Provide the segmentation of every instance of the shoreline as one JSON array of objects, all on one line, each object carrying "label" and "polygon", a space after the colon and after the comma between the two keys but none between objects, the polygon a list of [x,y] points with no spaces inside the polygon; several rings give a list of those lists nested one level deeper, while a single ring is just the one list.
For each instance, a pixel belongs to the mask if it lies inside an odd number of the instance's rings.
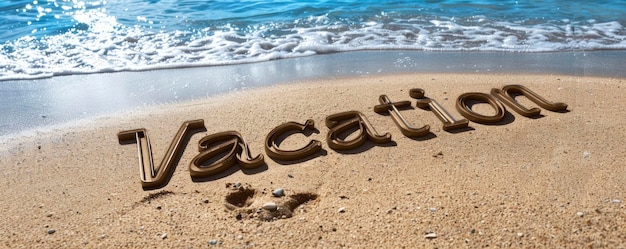
[{"label": "shoreline", "polygon": [[563,74],[583,77],[598,76],[626,78],[626,74],[621,68],[626,52],[621,50],[611,51],[540,53],[454,52],[395,51],[371,51],[349,52],[227,66],[169,69],[150,71],[61,76],[36,80],[0,81],[0,104],[6,107],[0,111],[3,120],[0,124],[0,137],[40,128],[142,107],[181,102],[213,96],[217,94],[280,84],[287,84],[313,80],[411,73],[441,73],[496,74]]},{"label": "shoreline", "polygon": [[[507,57],[511,55],[519,56],[527,58],[535,57],[540,60],[555,60],[554,58],[550,59],[551,55],[555,55],[562,58],[572,55],[577,56],[586,56],[587,53],[599,58],[591,58],[588,64],[602,64],[604,69],[599,69],[592,65],[592,72],[593,76],[608,76],[623,77],[625,74],[617,67],[613,67],[611,63],[598,63],[597,59],[612,62],[621,58],[621,54],[626,53],[626,49],[606,49],[584,50],[551,51],[535,52],[507,51],[473,51],[471,50],[463,51],[412,50],[408,49],[362,49],[364,50],[343,51],[324,53],[257,61],[217,64],[182,65],[130,70],[109,70],[100,72],[70,73],[61,73],[56,75],[36,77],[14,78],[0,78],[0,82],[36,81],[41,80],[45,80],[57,77],[80,76],[125,73],[138,73],[168,70],[173,70],[203,68],[228,67],[264,63],[270,63],[285,60],[299,60],[305,58],[318,58],[319,56],[338,57],[338,55],[355,54],[359,57],[369,57],[363,54],[376,53],[383,54],[383,57],[393,57],[393,54],[406,54],[410,55],[419,54],[424,54],[428,56],[447,54],[455,57],[462,56],[470,57],[486,63],[495,59],[494,55],[503,55]],[[552,69],[528,67],[522,67],[522,70],[528,70],[533,68],[538,72],[545,72],[562,73],[566,71],[572,74],[577,68],[568,68],[551,65]],[[423,72],[435,73],[449,70],[434,69],[430,68]],[[508,72],[520,72],[519,69],[508,68]],[[389,72],[392,73],[397,73],[403,70]],[[351,73],[343,72],[341,72],[347,75]],[[516,64],[513,66],[517,67],[520,65]],[[580,58],[576,60],[584,60]]]},{"label": "shoreline", "polygon": [[[481,247],[490,246],[539,247],[624,246],[626,183],[623,144],[626,139],[622,121],[614,118],[615,111],[626,108],[621,98],[624,80],[600,77],[522,74],[460,74],[423,73],[325,79],[277,85],[221,94],[198,100],[149,107],[91,120],[90,124],[47,132],[5,143],[16,144],[4,151],[0,161],[3,172],[1,196],[2,219],[10,226],[0,230],[0,241],[7,246],[135,247],[146,246],[159,248],[220,246],[241,248],[260,247],[357,247],[376,245],[384,247]],[[456,118],[463,118],[454,108],[456,97],[467,92],[486,92],[509,84],[522,84],[549,100],[568,104],[569,112],[561,113],[542,109],[540,118],[525,118],[507,107],[510,116],[508,121],[493,126],[470,122],[471,129],[458,132],[444,131],[438,118],[430,112],[416,107],[400,111],[413,126],[430,125],[432,135],[422,138],[410,138],[403,135],[389,116],[377,114],[374,110],[380,94],[387,94],[392,101],[410,100],[416,106],[408,91],[416,86],[424,89],[428,97],[436,100]],[[145,127],[150,137],[156,163],[160,162],[172,138],[184,120],[203,119],[207,130],[190,138],[168,184],[161,189],[146,191],[142,189],[137,167],[137,146],[118,143],[117,132]],[[239,131],[248,143],[252,155],[264,154],[267,166],[258,170],[243,170],[235,166],[213,178],[194,181],[187,166],[197,154],[197,143],[202,137],[226,130]],[[390,133],[394,144],[382,145],[367,143],[354,151],[342,152],[329,148],[325,138],[330,129],[323,124],[327,116],[349,110],[362,111],[379,133]],[[270,159],[264,151],[264,137],[278,125],[289,121],[302,122],[313,119],[320,133],[290,135],[280,145],[288,149],[302,147],[312,139],[321,140],[324,153],[303,161],[285,164]],[[264,221],[255,211],[271,201],[288,210],[284,217]],[[284,189],[286,196],[272,197],[271,192],[278,187]],[[488,114],[489,109],[479,104],[477,110]],[[537,106],[522,97],[521,102],[530,106]],[[239,182],[243,189],[232,188]]]}]

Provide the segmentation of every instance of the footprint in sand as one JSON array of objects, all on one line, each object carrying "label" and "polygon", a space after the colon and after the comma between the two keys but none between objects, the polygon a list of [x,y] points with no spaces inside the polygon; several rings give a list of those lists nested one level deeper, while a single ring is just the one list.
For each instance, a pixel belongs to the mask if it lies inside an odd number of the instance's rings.
[{"label": "footprint in sand", "polygon": [[[253,218],[257,218],[263,221],[272,221],[280,219],[284,219],[293,217],[295,209],[301,205],[317,199],[317,194],[311,193],[298,193],[286,196],[278,197],[273,197],[263,192],[260,194],[248,184],[227,184],[227,188],[229,188],[231,192],[226,195],[224,204],[227,209],[237,212],[237,219],[240,219],[244,217]],[[263,205],[268,202],[272,202],[275,203],[277,208],[272,210],[264,209]]]}]

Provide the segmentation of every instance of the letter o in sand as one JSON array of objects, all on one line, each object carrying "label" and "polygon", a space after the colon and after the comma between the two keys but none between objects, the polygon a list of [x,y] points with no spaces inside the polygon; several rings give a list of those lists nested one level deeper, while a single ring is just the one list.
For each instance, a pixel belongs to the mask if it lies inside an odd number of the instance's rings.
[{"label": "letter o in sand", "polygon": [[[459,96],[456,103],[456,108],[458,112],[466,118],[474,122],[479,123],[496,123],[502,121],[504,117],[506,110],[504,106],[494,97],[488,94],[475,92],[471,92],[469,93],[465,93]],[[482,103],[486,103],[490,105],[496,112],[493,116],[489,116],[484,115],[474,112],[468,104],[469,101],[474,101]]]}]

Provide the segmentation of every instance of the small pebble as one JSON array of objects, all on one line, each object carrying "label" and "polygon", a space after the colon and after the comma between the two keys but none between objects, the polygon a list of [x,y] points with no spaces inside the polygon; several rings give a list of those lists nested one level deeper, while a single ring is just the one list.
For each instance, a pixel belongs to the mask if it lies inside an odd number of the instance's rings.
[{"label": "small pebble", "polygon": [[278,207],[276,203],[272,202],[269,202],[263,205],[263,209],[269,210],[270,211],[277,210]]},{"label": "small pebble", "polygon": [[589,158],[591,154],[589,151],[584,151],[583,154],[584,159],[585,158]]},{"label": "small pebble", "polygon": [[339,213],[344,213],[345,211],[345,207],[340,207],[338,210]]},{"label": "small pebble", "polygon": [[428,209],[432,212],[435,212],[437,209],[433,207],[432,207]]},{"label": "small pebble", "polygon": [[236,219],[238,220],[241,220],[243,217],[241,213],[239,213],[236,215]]},{"label": "small pebble", "polygon": [[520,232],[518,232],[517,235],[519,237],[523,237],[524,235],[524,233]]},{"label": "small pebble", "polygon": [[160,237],[162,238],[160,239],[166,239],[167,237],[167,233],[163,233]]},{"label": "small pebble", "polygon": [[237,238],[238,240],[242,240],[243,238],[243,236],[242,235],[238,235]]},{"label": "small pebble", "polygon": [[57,231],[54,229],[50,229],[46,232],[49,234],[53,234]]},{"label": "small pebble", "polygon": [[290,178],[294,178],[292,174],[288,174],[286,175]]},{"label": "small pebble", "polygon": [[217,244],[217,240],[213,239],[209,241],[209,245],[216,245]]},{"label": "small pebble", "polygon": [[577,216],[582,217],[584,216],[584,213],[582,212],[577,212],[577,214],[576,212]]},{"label": "small pebble", "polygon": [[621,203],[621,200],[617,199],[613,199],[612,202],[615,203]]},{"label": "small pebble", "polygon": [[272,194],[273,196],[278,197],[284,196],[284,190],[282,188],[278,188],[274,190],[273,189]]},{"label": "small pebble", "polygon": [[426,233],[425,238],[430,239],[432,239],[437,238],[437,234],[433,232],[427,234]]}]

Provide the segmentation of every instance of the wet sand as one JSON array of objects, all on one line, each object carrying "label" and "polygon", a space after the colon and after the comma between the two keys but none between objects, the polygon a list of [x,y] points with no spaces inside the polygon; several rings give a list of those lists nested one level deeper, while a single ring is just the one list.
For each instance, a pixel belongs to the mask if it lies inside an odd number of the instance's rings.
[{"label": "wet sand", "polygon": [[[387,248],[534,247],[593,247],[622,248],[626,247],[626,163],[624,117],[619,114],[626,108],[623,98],[625,79],[543,74],[505,74],[421,73],[361,76],[299,82],[226,93],[199,99],[106,115],[75,125],[67,125],[4,140],[0,152],[1,186],[0,194],[3,226],[0,230],[0,245],[12,248],[101,247],[201,248],[212,247],[240,248],[383,247]],[[429,111],[415,107],[400,111],[413,126],[431,125],[430,135],[420,138],[408,138],[401,133],[390,117],[373,112],[379,96],[386,93],[392,101],[408,100],[415,103],[408,93],[411,88],[422,88],[458,119],[463,118],[454,108],[456,97],[467,92],[487,92],[509,84],[522,84],[549,100],[568,103],[568,112],[553,112],[542,109],[540,118],[526,118],[509,109],[504,121],[492,126],[469,122],[470,128],[456,132],[443,131],[440,121]],[[191,136],[167,186],[154,190],[141,189],[136,145],[119,144],[117,132],[145,127],[152,143],[155,162],[159,163],[176,131],[185,120],[204,119],[206,130]],[[264,154],[266,165],[254,170],[242,170],[236,165],[216,177],[195,181],[191,179],[188,165],[197,152],[197,141],[208,135],[227,130],[237,130],[245,139],[253,155]],[[370,142],[347,152],[336,151],[328,147],[324,122],[326,116],[350,110],[361,111],[380,134],[390,132],[393,142],[380,145]],[[290,121],[303,123],[308,119],[314,120],[319,133],[290,135],[280,147],[300,148],[313,138],[322,142],[323,151],[306,160],[292,163],[273,161],[264,151],[264,137],[278,125]],[[256,211],[268,202],[276,202],[284,212],[273,218]],[[492,112],[486,105],[477,104],[474,109],[485,114]],[[286,196],[273,198],[271,191],[283,188]],[[520,97],[522,104],[536,106],[532,102]]]},{"label": "wet sand", "polygon": [[362,51],[319,55],[254,63],[222,66],[168,69],[140,72],[125,72],[101,74],[70,75],[32,80],[20,80],[0,81],[0,133],[0,140],[5,136],[12,136],[16,133],[45,128],[144,107],[201,99],[219,94],[274,85],[322,79],[414,73],[512,74],[560,74],[585,77],[594,76],[625,78],[626,72],[623,68],[626,50],[582,51],[547,53],[473,52],[436,52],[401,50],[384,51]]}]

